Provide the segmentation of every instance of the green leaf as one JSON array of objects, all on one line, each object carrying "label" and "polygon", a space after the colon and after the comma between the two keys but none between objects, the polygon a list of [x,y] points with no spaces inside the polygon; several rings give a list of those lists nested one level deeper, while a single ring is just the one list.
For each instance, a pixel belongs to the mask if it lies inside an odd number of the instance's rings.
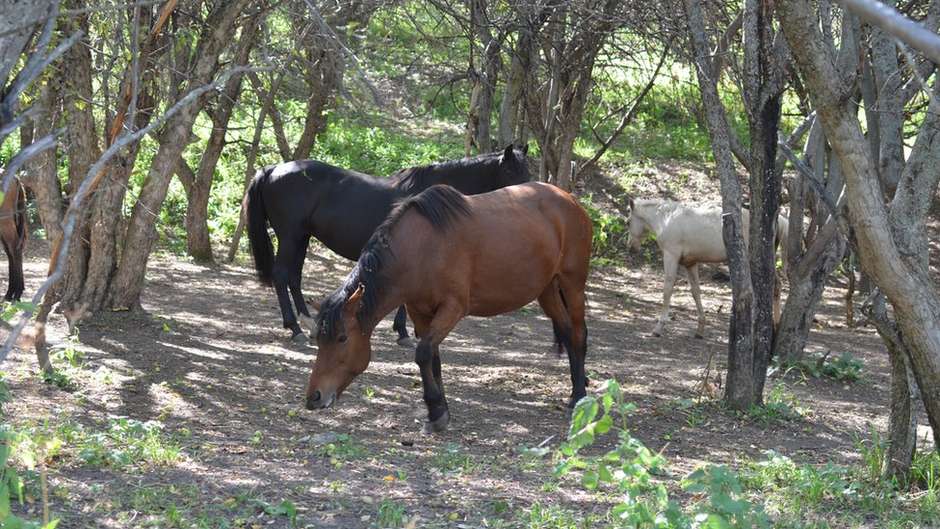
[{"label": "green leaf", "polygon": [[613,421],[610,415],[606,415],[598,421],[595,426],[594,431],[595,435],[602,435],[610,430],[613,425]]},{"label": "green leaf", "polygon": [[590,490],[594,490],[598,487],[599,479],[598,473],[594,471],[588,471],[583,474],[582,479],[582,483],[584,487]]}]

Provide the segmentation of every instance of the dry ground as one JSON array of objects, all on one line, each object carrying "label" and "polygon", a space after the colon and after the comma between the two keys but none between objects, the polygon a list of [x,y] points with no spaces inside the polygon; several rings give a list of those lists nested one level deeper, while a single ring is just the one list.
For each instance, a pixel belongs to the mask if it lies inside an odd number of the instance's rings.
[{"label": "dry ground", "polygon": [[[289,344],[272,293],[255,282],[248,265],[199,267],[177,258],[159,257],[151,261],[142,313],[117,312],[103,315],[79,329],[84,359],[77,390],[64,391],[38,380],[31,354],[20,351],[3,367],[15,398],[7,407],[8,417],[18,425],[73,419],[93,429],[116,417],[163,421],[165,432],[183,445],[181,461],[169,466],[123,471],[71,463],[51,467],[52,510],[64,520],[60,527],[141,527],[169,519],[137,501],[143,491],[154,491],[186,515],[203,512],[205,526],[286,527],[289,519],[242,508],[249,497],[275,505],[285,499],[297,506],[299,527],[372,527],[383,500],[404,508],[406,519],[419,516],[418,527],[477,527],[514,516],[534,503],[558,504],[584,512],[602,510],[594,499],[570,487],[553,485],[548,463],[531,463],[517,454],[520,446],[557,445],[567,426],[563,404],[570,391],[566,360],[550,353],[551,326],[535,304],[498,318],[466,318],[443,344],[444,376],[453,421],[447,433],[427,437],[419,432],[425,410],[412,351],[396,346],[388,317],[375,332],[373,362],[332,409],[312,412],[303,409],[302,395],[314,350]],[[845,329],[840,287],[829,288],[811,337],[810,353],[849,351],[865,363],[863,380],[853,384],[776,373],[768,380],[768,388],[782,383],[806,411],[803,419],[766,424],[733,415],[716,405],[684,409],[681,399],[693,399],[710,354],[723,365],[730,294],[728,286],[703,272],[708,325],[705,339],[694,339],[695,311],[686,282],[680,281],[674,299],[674,320],[663,339],[648,336],[658,314],[662,273],[654,264],[594,269],[589,281],[589,373],[593,382],[616,377],[639,408],[630,423],[635,436],[670,459],[672,473],[680,477],[702,462],[735,464],[773,449],[802,462],[851,462],[857,460],[856,439],[886,425],[889,378],[883,344],[870,328]],[[350,263],[312,251],[304,274],[307,296],[322,296],[339,283]],[[35,244],[28,265],[28,293],[35,289],[44,270],[41,247]],[[57,319],[52,341],[64,341],[65,331]]]}]

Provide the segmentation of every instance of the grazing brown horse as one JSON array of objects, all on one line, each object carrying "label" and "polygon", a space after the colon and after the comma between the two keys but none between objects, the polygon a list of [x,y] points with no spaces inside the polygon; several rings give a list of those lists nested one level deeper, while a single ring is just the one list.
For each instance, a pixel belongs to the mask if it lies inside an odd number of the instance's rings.
[{"label": "grazing brown horse", "polygon": [[26,204],[26,196],[24,188],[18,180],[14,179],[8,192],[4,196],[0,208],[0,237],[8,259],[9,271],[9,284],[4,299],[8,301],[20,301],[24,289],[23,254],[27,237]]},{"label": "grazing brown horse", "polygon": [[447,186],[435,186],[401,203],[371,237],[345,283],[325,300],[318,315],[316,333],[319,350],[306,389],[307,409],[330,407],[356,376],[366,370],[371,358],[371,335],[379,320],[403,302],[412,317],[419,340],[414,357],[421,374],[428,415],[425,431],[432,432],[445,429],[449,419],[442,381],[439,345],[459,321],[467,315],[491,316],[515,310],[536,299],[552,322],[556,338],[568,351],[572,386],[569,408],[586,394],[585,359],[587,340],[585,321],[585,290],[592,240],[592,221],[568,193],[546,183],[528,183],[467,197]]}]

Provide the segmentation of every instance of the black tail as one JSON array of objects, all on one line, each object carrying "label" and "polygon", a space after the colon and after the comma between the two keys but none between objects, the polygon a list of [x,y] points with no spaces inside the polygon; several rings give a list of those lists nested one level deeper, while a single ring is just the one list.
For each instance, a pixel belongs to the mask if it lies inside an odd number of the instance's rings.
[{"label": "black tail", "polygon": [[267,230],[267,216],[263,202],[262,189],[267,182],[271,167],[259,169],[249,185],[245,200],[245,207],[247,214],[248,236],[259,281],[266,286],[271,286],[274,258],[274,251],[271,239]]}]

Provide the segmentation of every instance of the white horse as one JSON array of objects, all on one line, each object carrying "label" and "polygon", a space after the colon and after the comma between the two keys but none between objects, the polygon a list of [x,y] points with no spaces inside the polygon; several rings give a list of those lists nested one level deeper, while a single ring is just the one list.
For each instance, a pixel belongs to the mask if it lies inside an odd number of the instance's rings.
[{"label": "white horse", "polygon": [[[703,263],[718,263],[728,261],[722,235],[722,210],[720,206],[689,206],[678,202],[655,199],[637,199],[630,201],[630,214],[628,219],[629,245],[634,250],[640,249],[644,234],[650,232],[655,234],[656,241],[662,252],[665,276],[663,292],[663,306],[660,318],[652,333],[655,336],[661,336],[668,319],[671,295],[680,264],[686,271],[698,314],[698,325],[695,337],[702,338],[705,323],[704,312],[700,297],[698,264]],[[785,252],[788,222],[785,216],[779,214],[776,231],[776,242]],[[779,321],[779,289],[775,288],[774,305],[774,322]],[[748,210],[742,211],[744,234],[748,232],[749,220]],[[786,254],[783,258],[786,264]]]}]

